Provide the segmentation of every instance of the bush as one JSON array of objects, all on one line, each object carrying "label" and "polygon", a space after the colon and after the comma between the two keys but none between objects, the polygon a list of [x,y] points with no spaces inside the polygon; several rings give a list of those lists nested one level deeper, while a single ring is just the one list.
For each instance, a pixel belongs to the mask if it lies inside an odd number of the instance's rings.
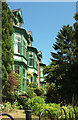
[{"label": "bush", "polygon": [[34,92],[38,95],[36,96],[40,96],[44,95],[44,90],[41,88],[37,88],[39,87],[35,88],[34,87]]},{"label": "bush", "polygon": [[27,105],[26,109],[30,109],[34,111],[37,111],[37,105],[41,105],[45,104],[45,103],[44,99],[39,96],[36,96],[31,99],[28,99],[27,103],[26,101],[26,107]]},{"label": "bush", "polygon": [[34,93],[34,88],[27,87],[27,91],[26,91],[29,99],[30,98],[34,98],[32,97],[37,96],[35,92]]},{"label": "bush", "polygon": [[53,83],[51,84],[46,86],[47,90],[46,97],[46,102],[49,103],[58,103],[56,104],[60,103],[61,96],[59,95],[60,89],[57,87],[56,87],[55,83]]},{"label": "bush", "polygon": [[14,110],[17,111],[18,108],[15,103],[14,103],[12,106],[10,102],[8,102],[0,104],[0,111],[3,112],[10,112]]},{"label": "bush", "polygon": [[12,104],[16,101],[16,97],[14,93],[11,93],[6,91],[6,95],[3,95],[2,98],[3,102],[8,101]]},{"label": "bush", "polygon": [[16,99],[17,103],[16,101],[17,107],[18,105],[20,109],[23,108],[21,109],[25,109],[25,103],[27,102],[28,98],[27,99],[27,94],[20,94],[22,95],[15,94]]},{"label": "bush", "polygon": [[[46,104],[44,100],[44,99],[39,96],[37,96],[31,99],[27,99],[29,100],[26,102],[26,109],[31,109],[33,114],[34,114],[38,116],[39,116],[44,109],[46,109],[50,111],[52,118],[56,118],[57,117],[57,113],[60,107],[60,105],[61,104],[51,103]],[[65,109],[67,115],[67,119],[69,119],[69,111],[71,107],[72,106],[66,106],[68,107],[64,106],[61,106],[61,107]],[[48,112],[47,111],[43,113],[45,114],[42,116],[46,116],[47,115],[48,117]],[[75,107],[77,115],[78,117],[78,107]],[[61,116],[61,109],[59,113],[59,119]],[[74,112],[73,107],[72,109],[71,109],[74,114]],[[75,118],[75,115],[74,116]],[[64,115],[64,117],[65,117],[65,116]]]}]

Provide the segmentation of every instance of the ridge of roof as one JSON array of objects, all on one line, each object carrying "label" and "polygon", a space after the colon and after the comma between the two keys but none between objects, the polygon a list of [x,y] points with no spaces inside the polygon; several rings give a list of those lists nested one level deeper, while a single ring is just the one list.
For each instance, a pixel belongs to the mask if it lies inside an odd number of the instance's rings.
[{"label": "ridge of roof", "polygon": [[12,12],[16,12],[20,10],[20,9],[21,8],[12,10]]}]

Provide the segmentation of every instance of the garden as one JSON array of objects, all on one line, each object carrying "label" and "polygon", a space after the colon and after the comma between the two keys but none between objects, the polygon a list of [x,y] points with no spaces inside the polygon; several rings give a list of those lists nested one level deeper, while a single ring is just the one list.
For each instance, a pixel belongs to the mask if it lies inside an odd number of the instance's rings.
[{"label": "garden", "polygon": [[[11,114],[14,118],[25,118],[25,111],[28,110],[32,110],[32,117],[35,118],[39,118],[41,112],[45,109],[49,110],[53,119],[56,120],[57,118],[57,113],[61,106],[66,111],[67,119],[69,120],[69,112],[71,107],[71,115],[73,112],[73,116],[75,119],[75,114],[76,112],[76,117],[78,120],[78,22],[74,23],[74,25],[73,26],[67,25],[63,25],[61,29],[59,31],[56,38],[56,42],[53,45],[55,52],[51,52],[51,59],[50,65],[49,65],[45,67],[43,72],[45,76],[46,84],[46,93],[44,96],[44,92],[43,88],[38,87],[35,83],[31,82],[32,83],[27,83],[27,88],[26,92],[25,90],[21,92],[20,89],[21,79],[18,73],[12,72],[13,70],[13,65],[14,61],[13,56],[12,40],[11,40],[13,32],[12,19],[8,18],[12,18],[12,14],[9,8],[8,9],[8,4],[4,2],[5,3],[2,3],[2,49],[2,96],[2,102],[0,105],[0,113],[7,113]],[[43,118],[46,117],[49,119],[48,113],[46,110],[43,115]],[[78,20],[78,12],[77,14],[76,12],[74,17],[77,22]],[[64,111],[60,110],[59,115],[59,119],[61,118],[61,114]],[[65,115],[63,115],[63,118],[65,118]],[[74,111],[75,108],[75,113]]]},{"label": "garden", "polygon": [[[1,104],[0,105],[0,113],[8,113],[13,116],[15,117],[13,118],[25,118],[26,116],[26,115],[25,111],[28,110],[32,110],[31,115],[32,118],[38,118],[39,120],[39,117],[42,111],[45,109],[49,110],[53,119],[54,120],[58,119],[57,118],[57,113],[60,107],[64,108],[66,112],[67,118],[68,120],[69,118],[69,111],[71,107],[71,103],[70,105],[62,105],[59,103],[60,104],[52,103],[47,103],[46,100],[46,96],[42,93],[44,92],[43,90],[39,88],[34,88],[28,87],[27,93],[23,93],[20,95],[17,93],[12,94],[11,92],[11,94],[9,98],[10,99],[4,100],[5,101]],[[45,111],[43,115],[43,118],[47,117],[49,120],[49,116],[47,111]],[[76,106],[75,105],[76,115],[77,117],[78,115],[78,107]],[[75,118],[74,110],[72,107],[71,112],[71,114],[72,112]],[[62,112],[64,111],[60,111],[59,116],[59,120],[61,116],[61,112],[64,113]],[[37,90],[36,93],[35,91],[34,93],[35,89]],[[63,117],[65,117],[64,115]]]}]

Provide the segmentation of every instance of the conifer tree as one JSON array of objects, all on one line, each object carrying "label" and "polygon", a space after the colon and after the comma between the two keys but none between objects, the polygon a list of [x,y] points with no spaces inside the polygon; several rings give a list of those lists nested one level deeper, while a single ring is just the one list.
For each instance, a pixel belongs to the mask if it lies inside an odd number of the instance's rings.
[{"label": "conifer tree", "polygon": [[[46,79],[50,84],[54,82],[56,86],[57,90],[58,88],[59,93],[58,93],[60,97],[60,101],[62,101],[71,102],[73,94],[74,94],[74,90],[73,90],[75,87],[75,83],[73,87],[73,84],[75,81],[73,74],[72,76],[73,72],[73,65],[76,60],[75,55],[76,57],[75,53],[76,45],[74,37],[75,32],[74,31],[72,27],[72,26],[67,25],[67,26],[64,25],[60,31],[57,36],[56,41],[53,45],[53,47],[56,52],[51,52],[52,57],[51,60],[51,64],[49,66],[48,65],[44,71],[45,75],[47,73]],[[73,79],[72,77],[73,75]]]},{"label": "conifer tree", "polygon": [[7,82],[9,73],[11,73],[13,68],[13,52],[12,37],[13,32],[12,19],[12,14],[6,2],[3,2],[2,5],[2,83],[3,93],[5,89],[5,85]]}]

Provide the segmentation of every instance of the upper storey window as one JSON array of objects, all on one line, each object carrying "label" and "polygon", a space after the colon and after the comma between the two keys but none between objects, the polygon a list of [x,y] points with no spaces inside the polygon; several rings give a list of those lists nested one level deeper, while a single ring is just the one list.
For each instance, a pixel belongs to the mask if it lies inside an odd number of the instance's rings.
[{"label": "upper storey window", "polygon": [[37,56],[35,54],[35,68],[37,68]]},{"label": "upper storey window", "polygon": [[23,39],[23,54],[26,58],[26,41],[27,40]]},{"label": "upper storey window", "polygon": [[41,67],[41,77],[43,77],[43,67]]},{"label": "upper storey window", "polygon": [[33,66],[33,52],[29,52],[29,66]]},{"label": "upper storey window", "polygon": [[20,54],[21,52],[21,36],[19,34],[15,34],[15,38],[14,49],[14,53],[16,53]]}]

